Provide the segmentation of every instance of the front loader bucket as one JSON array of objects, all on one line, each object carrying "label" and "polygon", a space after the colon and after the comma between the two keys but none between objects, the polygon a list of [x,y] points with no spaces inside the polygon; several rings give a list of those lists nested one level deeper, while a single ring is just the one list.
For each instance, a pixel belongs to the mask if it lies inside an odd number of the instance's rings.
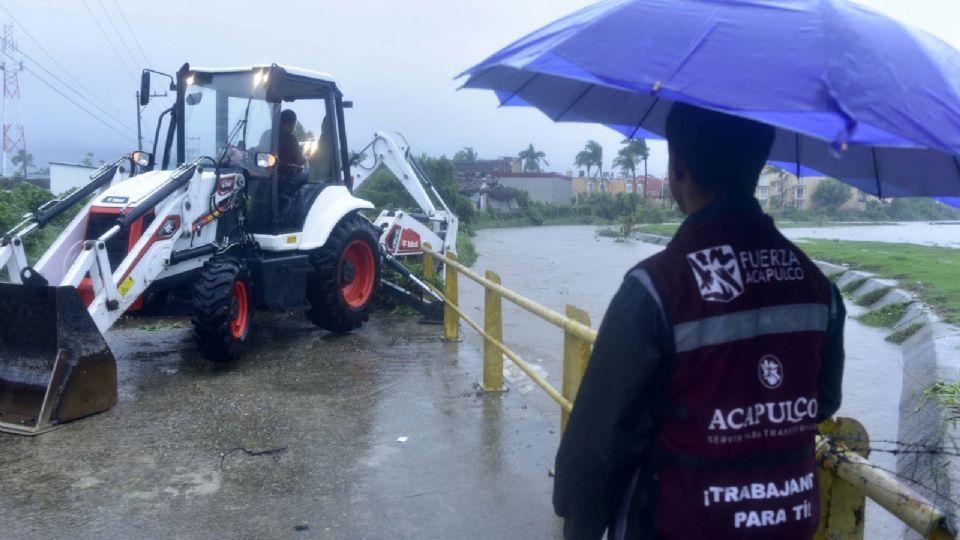
[{"label": "front loader bucket", "polygon": [[110,409],[117,401],[117,378],[115,358],[85,307],[76,289],[72,287],[36,286],[0,283],[0,431],[34,436],[63,423]]}]

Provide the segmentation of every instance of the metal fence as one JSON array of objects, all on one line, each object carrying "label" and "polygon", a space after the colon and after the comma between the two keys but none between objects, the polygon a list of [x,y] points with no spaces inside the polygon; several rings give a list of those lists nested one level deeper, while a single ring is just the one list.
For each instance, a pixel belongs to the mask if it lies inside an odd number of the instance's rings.
[{"label": "metal fence", "polygon": [[[561,407],[561,435],[565,428],[597,334],[590,324],[589,316],[581,309],[568,304],[564,315],[543,306],[503,286],[498,275],[490,271],[481,276],[460,263],[454,254],[443,255],[425,244],[423,267],[428,283],[433,279],[434,259],[444,264],[444,290],[434,289],[444,300],[443,339],[454,341],[460,340],[460,318],[483,338],[483,375],[481,386],[485,392],[500,392],[505,390],[503,379],[503,359],[504,355],[548,394]],[[938,540],[957,538],[956,531],[949,524],[945,514],[889,473],[868,462],[869,437],[861,424],[853,419],[839,418],[824,421],[816,440],[816,449],[821,497],[820,525],[815,539],[855,540],[864,538],[865,497],[869,497],[915,531],[927,538]],[[562,389],[557,390],[503,343],[502,303],[504,299],[564,330]],[[459,305],[459,278],[461,274],[484,288],[484,319],[482,325],[467,316]]]}]

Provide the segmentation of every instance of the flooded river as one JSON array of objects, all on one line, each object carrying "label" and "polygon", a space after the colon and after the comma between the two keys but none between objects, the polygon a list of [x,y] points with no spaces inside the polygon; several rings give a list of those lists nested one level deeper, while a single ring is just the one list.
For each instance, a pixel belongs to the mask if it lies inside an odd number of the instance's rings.
[{"label": "flooded river", "polygon": [[[662,247],[636,241],[623,243],[596,236],[597,226],[555,226],[480,231],[475,239],[479,258],[473,269],[480,271],[493,270],[500,276],[504,285],[562,314],[567,304],[575,305],[589,313],[594,328],[599,326],[608,304],[626,272],[639,261],[659,251]],[[899,348],[884,341],[884,331],[862,325],[852,318],[863,309],[850,304],[845,334],[846,362],[843,405],[838,415],[855,417],[863,423],[873,440],[897,440],[898,414],[902,375],[902,358]],[[561,382],[562,331],[504,301],[504,341],[558,388]],[[900,226],[844,227],[816,229],[819,238],[834,238],[866,230],[890,241],[928,242],[946,245],[957,241],[955,226],[917,224],[921,227],[905,227],[902,236],[886,231]],[[559,408],[507,361],[505,371],[512,392],[521,392],[529,405],[555,415],[559,423]],[[903,528],[897,520],[868,501],[866,538],[893,539],[902,537]],[[483,289],[464,279],[460,284],[461,303],[477,321],[482,321]],[[894,456],[877,453],[870,460],[888,470],[895,470]],[[462,332],[467,344],[480,348],[482,343],[473,331],[464,325]],[[792,238],[803,236],[801,229],[789,229]]]},{"label": "flooded river", "polygon": [[856,225],[825,227],[810,227],[788,228],[783,229],[784,235],[791,239],[803,238],[841,240],[872,241],[917,244],[960,248],[960,222],[904,222],[881,225]]}]

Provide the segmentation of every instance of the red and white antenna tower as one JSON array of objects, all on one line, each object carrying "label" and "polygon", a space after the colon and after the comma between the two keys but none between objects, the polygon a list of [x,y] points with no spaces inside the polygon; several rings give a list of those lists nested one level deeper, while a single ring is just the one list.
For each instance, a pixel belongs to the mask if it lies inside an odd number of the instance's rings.
[{"label": "red and white antenna tower", "polygon": [[[3,100],[2,104],[3,126],[3,146],[2,173],[3,177],[7,177],[7,169],[8,155],[14,154],[18,150],[26,150],[24,129],[22,121],[21,93],[19,83],[19,73],[23,71],[23,62],[22,60],[11,62],[3,61],[0,65],[0,69],[3,73]],[[18,49],[13,34],[14,26],[5,24],[3,28],[2,49],[5,54],[4,58],[10,58]],[[15,106],[16,113],[16,123],[12,123],[8,120],[8,116]]]}]

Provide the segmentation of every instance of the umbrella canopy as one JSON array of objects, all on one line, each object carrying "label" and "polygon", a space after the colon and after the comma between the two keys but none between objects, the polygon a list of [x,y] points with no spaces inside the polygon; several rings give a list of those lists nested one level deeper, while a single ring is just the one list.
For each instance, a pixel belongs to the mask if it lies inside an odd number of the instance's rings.
[{"label": "umbrella canopy", "polygon": [[764,122],[778,128],[770,160],[801,166],[840,179],[864,191],[882,197],[960,195],[960,53],[938,39],[851,2],[833,0],[607,0],[567,16],[523,38],[461,74],[468,77],[463,87],[495,90],[502,106],[534,106],[556,121],[603,123],[630,137],[662,136],[671,103],[679,101]]},{"label": "umbrella canopy", "polygon": [[960,198],[954,197],[939,197],[936,199],[945,204],[956,208],[960,208]]}]

